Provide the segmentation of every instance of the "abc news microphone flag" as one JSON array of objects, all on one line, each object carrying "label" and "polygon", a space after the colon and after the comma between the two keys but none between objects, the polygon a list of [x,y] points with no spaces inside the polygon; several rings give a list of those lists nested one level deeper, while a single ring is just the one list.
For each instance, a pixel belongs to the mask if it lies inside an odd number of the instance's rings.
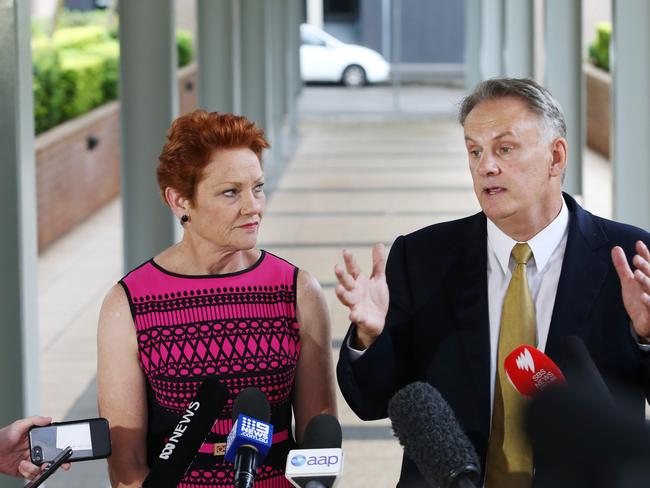
[{"label": "abc news microphone flag", "polygon": [[228,389],[218,381],[211,379],[204,380],[197,393],[171,434],[169,439],[153,464],[151,470],[143,483],[142,488],[176,488],[196,456],[201,445],[207,437],[224,406],[228,396]]}]

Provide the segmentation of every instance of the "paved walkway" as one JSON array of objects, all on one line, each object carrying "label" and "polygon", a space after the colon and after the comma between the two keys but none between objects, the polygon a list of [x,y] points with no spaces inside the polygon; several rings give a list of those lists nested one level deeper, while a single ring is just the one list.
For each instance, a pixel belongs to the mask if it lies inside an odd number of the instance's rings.
[{"label": "paved walkway", "polygon": [[[285,258],[314,274],[323,286],[329,303],[333,327],[333,356],[335,360],[347,326],[346,311],[335,300],[333,267],[343,247],[353,250],[366,270],[370,265],[370,248],[375,241],[391,244],[396,236],[435,222],[467,215],[477,209],[466,164],[461,130],[450,117],[461,91],[452,88],[418,89],[405,94],[408,104],[419,109],[390,115],[390,107],[368,112],[368,107],[390,93],[386,87],[366,91],[323,87],[306,88],[301,101],[300,145],[270,199],[260,236],[260,246]],[[121,207],[118,199],[42,253],[39,264],[42,371],[42,411],[57,418],[80,418],[96,415],[95,385],[96,359],[95,330],[103,293],[121,277]],[[344,429],[345,477],[341,485],[347,488],[367,487],[394,488],[400,468],[401,448],[392,437],[388,421],[360,422],[339,395],[340,419]],[[609,216],[608,197],[609,165],[590,155],[586,179],[585,203],[602,215]],[[104,460],[77,464],[69,473],[58,473],[48,487],[108,487]],[[333,99],[340,108],[345,107],[346,116],[331,114]]]}]

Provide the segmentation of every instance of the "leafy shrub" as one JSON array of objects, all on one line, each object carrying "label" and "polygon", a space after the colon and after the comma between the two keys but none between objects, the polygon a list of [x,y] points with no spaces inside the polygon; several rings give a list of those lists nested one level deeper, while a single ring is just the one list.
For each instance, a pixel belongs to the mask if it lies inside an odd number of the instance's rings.
[{"label": "leafy shrub", "polygon": [[589,57],[593,64],[609,72],[609,46],[611,37],[612,27],[611,22],[600,22],[596,24],[596,29],[597,33],[596,38],[589,47]]},{"label": "leafy shrub", "polygon": [[52,38],[53,46],[58,49],[83,48],[93,43],[99,43],[104,41],[109,37],[106,27],[89,25],[90,26],[82,26],[65,28],[56,30]]},{"label": "leafy shrub", "polygon": [[176,40],[178,56],[178,66],[184,66],[188,64],[192,61],[193,57],[192,37],[191,33],[185,30],[180,29],[176,31]]},{"label": "leafy shrub", "polygon": [[[116,99],[118,95],[119,63],[119,43],[116,39],[116,32],[107,28],[107,18],[105,12],[87,13],[66,12],[61,18],[59,24],[69,26],[57,30],[51,40],[41,33],[45,30],[36,24],[33,28],[32,51],[35,125],[37,134],[71,118],[78,116],[108,101]],[[189,32],[179,30],[176,34],[179,67],[191,62],[193,55],[192,37]]]},{"label": "leafy shrub", "polygon": [[65,96],[65,100],[62,112],[64,119],[69,119],[85,113],[100,105],[104,102],[102,87],[103,82],[104,60],[100,55],[88,53],[77,49],[73,50],[65,50],[60,53],[60,61],[62,81]]},{"label": "leafy shrub", "polygon": [[35,130],[37,134],[42,132],[60,123],[63,119],[62,108],[65,101],[65,95],[58,53],[53,50],[42,50],[39,54],[33,58],[33,76],[34,98]]},{"label": "leafy shrub", "polygon": [[104,64],[102,86],[102,90],[104,101],[114,100],[118,98],[119,62],[119,42],[115,40],[109,40],[102,43],[89,46],[85,49],[85,52],[99,55],[103,58]]}]

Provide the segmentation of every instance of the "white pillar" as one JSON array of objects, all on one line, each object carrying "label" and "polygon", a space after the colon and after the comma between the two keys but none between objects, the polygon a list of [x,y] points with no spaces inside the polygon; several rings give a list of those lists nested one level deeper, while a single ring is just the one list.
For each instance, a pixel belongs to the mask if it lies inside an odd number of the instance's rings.
[{"label": "white pillar", "polygon": [[533,0],[505,0],[505,15],[503,68],[505,76],[519,78],[533,78],[534,55],[533,42],[534,36],[533,7]]},{"label": "white pillar", "polygon": [[235,111],[235,94],[234,90],[235,72],[234,58],[235,54],[234,9],[234,0],[198,0],[197,18],[198,24],[198,64],[199,106],[209,111],[230,112]]},{"label": "white pillar", "polygon": [[464,61],[465,83],[465,90],[469,92],[481,81],[480,57],[481,49],[481,0],[466,0],[464,5],[465,31]]},{"label": "white pillar", "polygon": [[650,3],[646,0],[614,0],[613,7],[612,51],[610,55],[610,68],[613,74],[612,105],[613,120],[611,125],[612,141],[612,159],[614,179],[613,198],[614,216],[617,220],[650,230],[650,105],[648,97],[648,88],[650,84],[650,58],[647,54],[650,47],[650,31],[647,26],[650,15]]},{"label": "white pillar", "polygon": [[292,144],[297,140],[298,134],[298,118],[297,99],[301,91],[302,85],[302,81],[300,71],[300,37],[299,28],[302,10],[302,0],[287,0],[287,12],[285,36],[285,48],[287,52],[285,59],[286,78],[287,82],[285,86],[286,94],[286,110],[288,117],[287,121]]},{"label": "white pillar", "polygon": [[323,0],[306,0],[306,15],[307,23],[315,26],[323,29],[324,21],[324,17]]},{"label": "white pillar", "polygon": [[[0,147],[2,147],[0,189],[0,205],[3,211],[6,226],[0,237],[0,268],[2,272],[0,283],[0,308],[2,312],[2,338],[0,342],[0,385],[2,389],[2,400],[0,404],[0,427],[29,414],[39,413],[39,350],[37,314],[37,240],[36,195],[31,47],[30,3],[20,0],[0,1],[0,37],[2,41],[2,53],[0,57]],[[0,488],[22,487],[21,481],[0,476]]]},{"label": "white pillar", "polygon": [[155,175],[157,160],[166,138],[166,132],[178,112],[178,92],[176,79],[177,61],[174,28],[174,12],[171,0],[119,1],[120,27],[121,161],[124,240],[124,265],[126,270],[135,267],[173,243],[175,223],[167,206],[162,202]]},{"label": "white pillar", "polygon": [[565,191],[574,195],[582,195],[582,156],[585,140],[584,107],[584,85],[582,69],[581,24],[582,15],[581,0],[545,0],[545,33],[546,55],[545,85],[562,106],[567,124],[567,135],[569,150],[567,167],[564,184]]},{"label": "white pillar", "polygon": [[504,76],[503,66],[504,24],[504,0],[479,0],[480,6],[479,12],[480,22],[480,75],[482,80]]}]

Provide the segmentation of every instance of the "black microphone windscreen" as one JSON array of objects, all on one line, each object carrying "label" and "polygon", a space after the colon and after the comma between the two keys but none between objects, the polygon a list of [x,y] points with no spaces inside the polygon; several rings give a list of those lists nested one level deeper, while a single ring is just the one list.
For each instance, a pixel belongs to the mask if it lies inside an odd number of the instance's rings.
[{"label": "black microphone windscreen", "polygon": [[340,448],[342,443],[342,432],[340,424],[337,418],[331,415],[323,413],[313,417],[306,427],[301,448],[306,449]]},{"label": "black microphone windscreen", "polygon": [[256,387],[248,387],[240,392],[234,402],[233,407],[232,418],[234,422],[238,418],[239,414],[243,414],[266,423],[270,423],[270,407],[267,399],[264,393]]},{"label": "black microphone windscreen", "polygon": [[479,459],[473,446],[456,420],[453,410],[436,389],[426,382],[416,382],[408,385],[397,392],[389,402],[388,413],[395,433],[407,456],[415,462],[426,481],[434,486],[445,485],[458,473],[469,468],[472,477],[477,480],[478,474]]},{"label": "black microphone windscreen", "polygon": [[565,364],[563,371],[570,387],[588,390],[594,398],[599,398],[601,402],[614,403],[611,394],[591,356],[583,340],[576,336],[567,336],[564,342],[564,354]]},{"label": "black microphone windscreen", "polygon": [[152,464],[151,470],[143,483],[143,488],[153,487],[158,488],[175,488],[178,484],[194,459],[200,447],[208,435],[222,410],[228,398],[228,389],[219,381],[212,379],[205,379],[201,385],[194,399],[189,403],[186,411],[181,417],[174,429],[169,435],[169,439],[158,456]]},{"label": "black microphone windscreen", "polygon": [[536,475],[536,484],[541,488],[562,488],[577,485],[564,481],[579,479],[582,484],[578,485],[596,488],[618,486],[611,477],[623,466],[627,466],[631,459],[650,459],[650,432],[641,419],[632,417],[609,401],[603,401],[601,396],[588,389],[569,386],[550,387],[534,398],[528,409],[526,417],[526,428],[536,456],[536,473],[552,473],[545,478]]}]

